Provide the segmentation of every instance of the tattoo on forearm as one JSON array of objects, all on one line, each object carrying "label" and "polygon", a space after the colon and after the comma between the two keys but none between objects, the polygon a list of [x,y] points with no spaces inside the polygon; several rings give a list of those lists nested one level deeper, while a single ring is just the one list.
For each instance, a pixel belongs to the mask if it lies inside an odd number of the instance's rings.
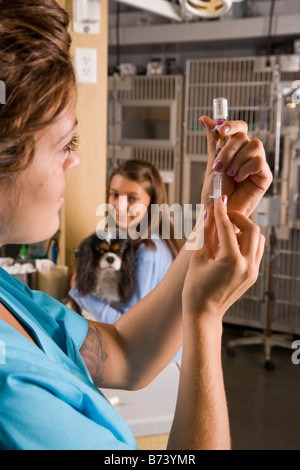
[{"label": "tattoo on forearm", "polygon": [[92,377],[94,384],[98,387],[103,386],[104,379],[103,378],[103,374],[105,367],[105,361],[107,360],[108,356],[107,352],[103,349],[103,345],[101,333],[98,327],[94,326],[90,324],[88,330],[87,336],[80,350],[83,359]]}]

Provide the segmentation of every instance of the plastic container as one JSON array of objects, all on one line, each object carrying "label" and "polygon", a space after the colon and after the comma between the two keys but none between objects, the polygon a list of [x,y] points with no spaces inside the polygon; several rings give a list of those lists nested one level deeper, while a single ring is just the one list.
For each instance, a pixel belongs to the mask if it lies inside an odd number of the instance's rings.
[{"label": "plastic container", "polygon": [[243,0],[235,0],[233,1],[232,10],[232,15],[234,19],[236,19],[243,18],[245,15],[245,1]]},{"label": "plastic container", "polygon": [[38,289],[43,292],[60,301],[64,299],[68,293],[69,287],[68,271],[68,267],[64,266],[55,266],[54,270],[44,271],[37,271],[38,285]]},{"label": "plastic container", "polygon": [[40,259],[47,258],[48,242],[48,240],[45,241],[33,244],[28,245],[28,249],[27,247],[29,257],[32,259]]},{"label": "plastic container", "polygon": [[15,279],[16,278],[28,286],[30,289],[35,290],[36,290],[38,286],[37,281],[37,272],[35,271],[30,273],[14,274]]}]

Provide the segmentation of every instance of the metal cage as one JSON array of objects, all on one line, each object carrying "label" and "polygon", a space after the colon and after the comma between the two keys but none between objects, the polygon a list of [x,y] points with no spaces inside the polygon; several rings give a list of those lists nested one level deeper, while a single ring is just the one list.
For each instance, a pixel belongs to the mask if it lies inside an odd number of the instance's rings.
[{"label": "metal cage", "polygon": [[[248,122],[249,134],[261,139],[265,145],[269,163],[273,166],[276,141],[276,129],[277,123],[276,106],[275,72],[279,69],[279,86],[280,94],[287,87],[291,87],[292,83],[300,79],[300,56],[258,57],[188,60],[186,67],[185,105],[184,114],[182,199],[184,204],[200,202],[201,191],[207,159],[206,131],[199,125],[199,116],[204,115],[212,116],[212,98],[223,96],[229,100],[229,112],[231,120],[242,120]],[[268,285],[270,261],[274,257],[272,268],[274,302],[272,304],[272,331],[300,334],[300,249],[300,215],[298,197],[300,182],[299,159],[295,147],[299,130],[299,115],[287,115],[285,107],[281,116],[280,163],[278,183],[278,196],[280,200],[279,219],[276,229],[275,254],[270,251],[270,231],[267,223],[263,229],[267,242],[257,282],[233,305],[225,315],[224,322],[262,329],[266,328],[268,304],[270,294]]]},{"label": "metal cage", "polygon": [[[107,165],[109,174],[112,168],[127,159],[138,159],[147,161],[155,165],[160,171],[167,188],[169,205],[180,201],[181,187],[182,141],[183,77],[178,75],[166,76],[128,76],[124,77],[114,76],[109,78],[108,115],[108,158]],[[134,138],[123,135],[124,128],[127,124],[124,109],[146,109],[151,107],[159,120],[159,109],[167,110],[168,115],[167,130],[167,136],[151,139],[143,134],[139,135],[138,125]]]}]

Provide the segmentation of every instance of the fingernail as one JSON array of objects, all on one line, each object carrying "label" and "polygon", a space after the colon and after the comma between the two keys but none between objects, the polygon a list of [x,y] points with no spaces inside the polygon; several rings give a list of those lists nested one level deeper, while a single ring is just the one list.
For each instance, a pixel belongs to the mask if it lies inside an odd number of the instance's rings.
[{"label": "fingernail", "polygon": [[234,175],[233,174],[233,168],[231,167],[229,167],[227,171],[227,175],[230,176]]},{"label": "fingernail", "polygon": [[214,164],[212,168],[213,170],[217,172],[221,172],[223,165],[223,163],[219,160],[217,160]]},{"label": "fingernail", "polygon": [[205,128],[206,128],[206,127],[202,119],[200,117],[199,121],[200,125]]},{"label": "fingernail", "polygon": [[223,204],[227,204],[228,199],[227,195],[223,195],[221,199],[223,203]]},{"label": "fingernail", "polygon": [[208,216],[207,211],[206,209],[204,212],[203,218],[204,216],[204,222],[207,218],[207,214]]},{"label": "fingernail", "polygon": [[222,127],[224,128],[223,129],[225,133],[228,133],[230,130],[230,126],[226,125]]}]

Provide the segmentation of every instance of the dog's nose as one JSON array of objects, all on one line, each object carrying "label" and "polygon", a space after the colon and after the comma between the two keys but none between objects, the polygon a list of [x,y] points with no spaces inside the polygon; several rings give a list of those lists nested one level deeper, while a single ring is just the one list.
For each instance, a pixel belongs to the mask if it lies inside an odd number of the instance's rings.
[{"label": "dog's nose", "polygon": [[115,258],[111,256],[109,256],[106,258],[106,262],[109,264],[113,264],[115,260]]}]

